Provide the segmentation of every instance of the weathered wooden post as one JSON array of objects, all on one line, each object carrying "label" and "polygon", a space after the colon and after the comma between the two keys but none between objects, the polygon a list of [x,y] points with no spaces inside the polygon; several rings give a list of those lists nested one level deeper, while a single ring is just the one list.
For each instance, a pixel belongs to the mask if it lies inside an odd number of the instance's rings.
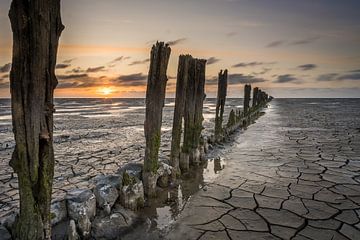
[{"label": "weathered wooden post", "polygon": [[223,122],[223,116],[226,99],[227,91],[227,82],[228,72],[226,69],[224,72],[221,70],[218,76],[218,82],[217,101],[216,106],[215,127],[215,139],[216,139],[220,138],[223,134],[223,130],[222,126]]},{"label": "weathered wooden post", "polygon": [[251,85],[247,85],[247,83],[244,88],[244,112],[246,115],[249,110],[249,108],[251,93]]},{"label": "weathered wooden post", "polygon": [[254,107],[258,105],[258,98],[259,88],[257,87],[256,86],[253,90],[253,100],[252,107]]},{"label": "weathered wooden post", "polygon": [[59,37],[64,27],[61,22],[60,7],[60,0],[13,0],[11,6],[9,14],[13,35],[13,48],[12,67],[10,75],[10,86],[12,107],[13,129],[16,145],[10,162],[11,166],[18,175],[20,199],[20,214],[14,225],[13,234],[13,239],[51,239],[50,208],[54,169],[53,132],[53,114],[54,110],[53,99],[54,90],[57,85],[55,70]]},{"label": "weathered wooden post", "polygon": [[176,89],[175,105],[173,122],[172,135],[171,150],[170,159],[170,163],[173,168],[172,175],[172,179],[176,178],[176,175],[180,175],[180,168],[179,166],[181,137],[182,127],[182,119],[184,116],[184,110],[185,106],[186,94],[187,85],[189,80],[188,76],[189,72],[189,67],[192,57],[189,55],[180,55],[179,59]]},{"label": "weathered wooden post", "polygon": [[166,73],[167,71],[168,63],[171,51],[170,47],[162,42],[158,42],[152,47],[150,61],[150,66],[147,85],[146,98],[146,111],[144,128],[146,141],[145,155],[143,176],[144,190],[146,196],[151,197],[156,196],[156,187],[158,163],[158,154],[160,146],[161,138],[162,112],[164,105],[166,86],[168,78]]},{"label": "weathered wooden post", "polygon": [[205,85],[205,74],[206,60],[196,59],[192,59],[190,64],[189,71],[189,75],[186,93],[186,97],[184,117],[184,139],[183,143],[182,152],[180,155],[180,167],[183,172],[187,171],[190,163],[195,164],[200,160],[200,156],[198,148],[200,141],[202,126],[203,117],[202,115],[203,101],[205,97],[204,89]]}]

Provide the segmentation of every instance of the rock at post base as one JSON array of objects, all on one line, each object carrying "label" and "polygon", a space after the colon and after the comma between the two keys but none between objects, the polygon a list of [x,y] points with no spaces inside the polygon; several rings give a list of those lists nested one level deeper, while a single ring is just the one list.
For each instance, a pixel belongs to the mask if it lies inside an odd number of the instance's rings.
[{"label": "rock at post base", "polygon": [[51,224],[54,225],[62,221],[67,218],[67,214],[66,201],[64,200],[60,201],[56,201],[51,204]]},{"label": "rock at post base", "polygon": [[121,203],[124,207],[135,211],[144,206],[144,189],[143,184],[140,179],[134,176],[131,176],[128,172],[128,170],[126,170],[123,176],[123,186],[120,193],[120,199]]},{"label": "rock at post base", "polygon": [[6,226],[0,225],[0,240],[10,240],[12,239],[11,235],[7,229],[4,227]]},{"label": "rock at post base", "polygon": [[96,211],[96,198],[92,191],[87,189],[86,190],[80,189],[69,191],[66,198],[67,200],[68,214],[71,219],[75,220],[80,231],[80,234],[85,238],[89,236],[91,228],[91,220],[95,217]]},{"label": "rock at post base", "polygon": [[103,209],[108,214],[110,214],[112,208],[119,196],[119,190],[121,190],[122,186],[122,179],[123,181],[122,175],[110,175],[108,176],[104,176],[98,179],[97,182],[94,192],[99,208]]},{"label": "rock at post base", "polygon": [[79,240],[80,238],[78,234],[76,229],[76,225],[74,220],[70,220],[68,232],[68,240]]},{"label": "rock at post base", "polygon": [[170,178],[173,170],[173,167],[163,162],[161,162],[157,171],[158,178],[157,183],[157,185],[163,188],[164,188],[168,187]]}]

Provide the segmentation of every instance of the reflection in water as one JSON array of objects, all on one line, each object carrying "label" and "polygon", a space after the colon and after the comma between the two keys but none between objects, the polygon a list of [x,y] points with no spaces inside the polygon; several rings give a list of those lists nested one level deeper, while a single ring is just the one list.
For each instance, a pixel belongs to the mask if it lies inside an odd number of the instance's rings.
[{"label": "reflection in water", "polygon": [[143,229],[147,229],[151,231],[157,229],[162,230],[173,223],[191,196],[204,187],[205,184],[214,181],[219,174],[221,170],[223,170],[225,166],[225,162],[223,158],[218,157],[204,161],[203,165],[191,169],[189,173],[183,175],[179,184],[169,189],[164,189],[158,193],[157,199],[152,199],[148,201],[147,206],[142,213],[143,223],[149,226],[142,228]]}]

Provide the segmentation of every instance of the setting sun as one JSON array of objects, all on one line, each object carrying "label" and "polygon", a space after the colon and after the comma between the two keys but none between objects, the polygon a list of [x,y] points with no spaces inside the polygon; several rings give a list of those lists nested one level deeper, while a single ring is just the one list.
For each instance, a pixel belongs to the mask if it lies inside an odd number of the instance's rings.
[{"label": "setting sun", "polygon": [[113,94],[113,89],[110,87],[103,87],[99,89],[98,92],[99,93],[102,95],[106,95],[106,96],[111,94],[112,92]]}]

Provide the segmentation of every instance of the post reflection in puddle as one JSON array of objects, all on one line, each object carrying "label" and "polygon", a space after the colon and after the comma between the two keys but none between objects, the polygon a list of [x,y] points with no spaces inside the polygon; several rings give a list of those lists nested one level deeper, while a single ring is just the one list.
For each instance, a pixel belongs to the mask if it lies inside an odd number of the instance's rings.
[{"label": "post reflection in puddle", "polygon": [[170,189],[166,189],[159,191],[156,199],[149,200],[148,205],[144,210],[142,216],[144,222],[148,225],[147,230],[151,231],[156,229],[163,230],[174,222],[179,214],[180,213],[191,196],[204,187],[204,185],[213,181],[217,178],[226,165],[224,158],[218,157],[206,160],[201,166],[194,167],[186,174],[184,174],[178,185]]}]

